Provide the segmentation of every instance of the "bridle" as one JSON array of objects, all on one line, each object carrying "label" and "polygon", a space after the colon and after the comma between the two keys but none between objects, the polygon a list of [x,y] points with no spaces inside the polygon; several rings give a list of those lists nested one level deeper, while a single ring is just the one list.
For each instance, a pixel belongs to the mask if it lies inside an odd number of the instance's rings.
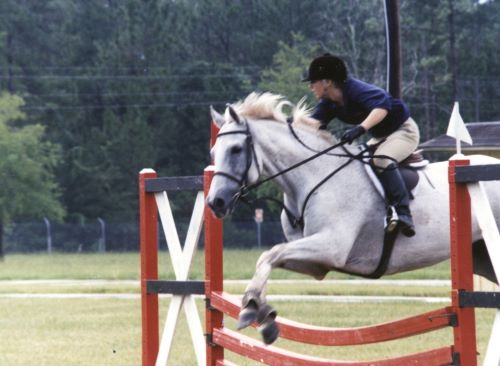
[{"label": "bridle", "polygon": [[[256,163],[259,175],[261,171],[258,162],[248,122],[244,120],[239,122],[245,125],[245,129],[223,132],[219,133],[216,138],[222,137],[227,135],[242,134],[246,135],[246,147],[247,157],[245,170],[241,177],[222,171],[216,171],[213,176],[220,175],[229,179],[235,182],[239,185],[240,189],[232,198],[233,203],[241,199],[247,202],[246,197],[250,191],[271,180],[313,160],[321,156],[338,147],[344,147],[346,142],[342,141],[323,150],[317,152],[313,155],[277,173],[255,183],[248,184],[248,174],[254,159]],[[300,217],[297,218],[282,202],[279,202],[283,209],[284,209],[291,224],[294,228],[298,226],[303,227],[303,218],[307,203],[314,192],[334,175],[351,163],[354,160],[360,160],[366,150],[356,154],[342,154],[341,156],[349,157],[349,160],[329,174],[316,185],[308,194],[302,206]],[[268,197],[262,198],[276,201],[276,199]]]},{"label": "bridle", "polygon": [[[260,176],[261,170],[256,155],[252,137],[250,132],[249,123],[245,120],[239,120],[237,124],[243,124],[246,128],[237,130],[224,132],[219,133],[216,138],[236,134],[244,134],[246,137],[246,165],[245,170],[241,177],[222,171],[216,171],[214,175],[221,175],[235,182],[240,186],[239,191],[232,197],[232,203],[241,200],[247,203],[251,203],[246,197],[250,191],[255,189],[261,185],[282,175],[323,155],[342,157],[349,158],[346,162],[342,164],[324,178],[313,187],[304,200],[300,214],[300,217],[296,217],[292,211],[285,206],[285,204],[271,197],[261,197],[260,200],[265,199],[274,201],[279,203],[284,210],[293,228],[298,226],[303,227],[303,219],[306,207],[309,200],[317,189],[335,175],[355,160],[359,161],[365,164],[370,164],[364,161],[365,155],[372,147],[368,147],[354,154],[345,148],[346,141],[341,141],[323,150],[319,151],[313,149],[306,145],[299,137],[293,129],[291,121],[287,121],[289,129],[295,139],[303,146],[315,154],[291,166],[255,183],[248,184],[248,174],[254,159],[258,170],[258,176]],[[332,150],[340,147],[344,150],[344,154],[327,154]],[[389,157],[381,156],[386,158],[393,159]],[[373,154],[371,158],[376,157]]]},{"label": "bridle", "polygon": [[261,171],[258,162],[256,154],[252,136],[250,132],[249,125],[247,121],[243,120],[242,122],[237,122],[240,124],[244,124],[245,129],[224,132],[218,133],[217,138],[229,135],[241,134],[245,135],[246,161],[246,165],[245,170],[241,177],[237,177],[234,175],[226,172],[220,171],[216,171],[213,176],[220,175],[229,179],[237,183],[240,188],[240,193],[243,188],[248,186],[248,174],[254,159],[255,161],[259,177]]},{"label": "bridle", "polygon": [[[317,151],[311,148],[304,143],[295,132],[289,120],[289,128],[292,134],[299,143],[309,150],[315,152],[315,154],[273,175],[252,184],[248,184],[248,174],[254,159],[256,163],[259,175],[261,171],[259,165],[249,127],[248,122],[244,120],[245,129],[219,133],[216,138],[234,134],[244,134],[246,137],[246,168],[241,178],[222,171],[215,172],[214,175],[221,175],[239,184],[240,190],[232,197],[232,204],[239,200],[250,203],[246,197],[250,191],[267,182],[325,154],[340,157],[350,158],[334,170],[313,187],[306,197],[302,205],[300,216],[296,217],[294,213],[286,207],[284,203],[272,197],[262,197],[259,199],[264,199],[271,200],[280,204],[293,228],[304,229],[304,216],[307,204],[315,191],[322,185],[356,159],[364,164],[368,163],[364,161],[365,153],[372,148],[368,147],[355,154],[351,153],[348,149],[345,148],[346,141],[341,141],[321,151]],[[381,258],[377,268],[370,274],[361,276],[369,278],[379,278],[386,272],[396,238],[398,234],[398,230],[390,232],[384,231],[384,240]],[[326,154],[330,151],[341,146],[345,153],[343,154]],[[393,159],[383,155],[382,157]],[[374,154],[369,158],[374,158]]]}]

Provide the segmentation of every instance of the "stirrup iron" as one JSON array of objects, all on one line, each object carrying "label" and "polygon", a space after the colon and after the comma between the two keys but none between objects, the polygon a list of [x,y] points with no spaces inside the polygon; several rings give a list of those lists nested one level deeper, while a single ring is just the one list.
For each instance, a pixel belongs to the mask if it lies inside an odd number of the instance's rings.
[{"label": "stirrup iron", "polygon": [[397,229],[399,221],[399,218],[394,206],[390,205],[387,208],[387,210],[385,219],[384,228],[385,232],[391,233],[395,231]]}]

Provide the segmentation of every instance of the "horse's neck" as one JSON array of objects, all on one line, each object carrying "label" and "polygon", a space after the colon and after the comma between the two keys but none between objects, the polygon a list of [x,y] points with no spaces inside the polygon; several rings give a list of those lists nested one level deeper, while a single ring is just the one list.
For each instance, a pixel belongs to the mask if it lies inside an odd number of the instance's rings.
[{"label": "horse's neck", "polygon": [[[259,150],[262,155],[262,171],[265,176],[272,176],[298,163],[315,154],[314,152],[307,149],[292,135],[287,126],[274,122],[266,122],[262,121],[254,124],[255,130],[254,137]],[[275,180],[285,194],[296,201],[300,201],[317,185],[320,180],[339,166],[346,161],[345,158],[338,158],[331,156],[321,156],[306,163],[282,175],[278,176]],[[316,151],[321,151],[331,146],[331,143],[312,133],[296,129],[296,133],[305,144]]]},{"label": "horse's neck", "polygon": [[[259,150],[262,155],[263,174],[267,176],[272,176],[300,162],[312,154],[311,152],[305,152],[304,148],[292,135],[288,130],[286,125],[273,122],[268,122],[262,121],[254,124],[255,130],[254,137]],[[275,180],[287,193],[290,184],[307,177],[310,174],[303,174],[310,171],[318,162],[314,160],[290,171],[283,175],[277,177]]]}]

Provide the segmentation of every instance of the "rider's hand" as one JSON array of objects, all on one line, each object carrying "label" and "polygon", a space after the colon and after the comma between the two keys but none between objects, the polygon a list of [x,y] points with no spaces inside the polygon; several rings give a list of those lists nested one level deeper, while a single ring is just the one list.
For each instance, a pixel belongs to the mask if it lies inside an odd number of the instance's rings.
[{"label": "rider's hand", "polygon": [[342,136],[341,141],[343,142],[352,143],[354,139],[358,138],[359,137],[365,133],[367,131],[360,125],[358,125],[345,131]]}]

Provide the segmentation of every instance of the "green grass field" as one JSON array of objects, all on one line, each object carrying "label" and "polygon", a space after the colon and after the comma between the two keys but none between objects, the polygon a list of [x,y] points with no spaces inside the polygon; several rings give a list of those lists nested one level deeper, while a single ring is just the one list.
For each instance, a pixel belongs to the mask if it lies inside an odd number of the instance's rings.
[{"label": "green grass field", "polygon": [[[1,342],[0,365],[12,366],[51,365],[108,365],[131,366],[140,364],[141,350],[140,299],[85,299],[5,298],[4,294],[57,293],[139,293],[138,283],[79,285],[38,285],[33,283],[12,285],[7,280],[82,279],[139,280],[139,255],[135,253],[118,254],[100,254],[8,255],[0,265],[0,335]],[[280,315],[306,323],[326,326],[349,327],[372,324],[393,320],[438,308],[443,305],[414,303],[364,303],[348,304],[304,301],[292,303],[278,302],[274,304]],[[416,337],[373,345],[350,347],[319,347],[303,345],[280,339],[276,345],[293,351],[327,358],[368,360],[385,358],[412,353],[452,343],[451,330],[447,329]],[[450,291],[445,287],[402,287],[366,285],[362,286],[325,286],[320,283],[303,286],[284,284],[270,285],[269,294],[387,295],[448,296]],[[225,251],[225,279],[247,279],[251,276],[259,251]],[[169,365],[192,365],[196,364],[186,323],[182,314]],[[478,352],[484,353],[494,315],[494,311],[478,310],[477,315]],[[425,270],[411,272],[386,278],[449,279],[449,264],[445,263]],[[160,253],[160,278],[171,279],[175,278],[166,252]],[[203,275],[203,258],[200,254],[192,265],[192,278],[202,279]],[[275,271],[273,279],[305,279],[307,277],[283,271]],[[228,353],[227,358],[240,365],[254,365],[258,364]],[[235,294],[242,293],[244,285],[227,285],[225,289]],[[163,297],[160,301],[161,319],[165,317],[169,301]],[[345,279],[349,276],[331,273],[328,279]],[[245,334],[258,338],[256,329],[248,329]],[[225,325],[234,329],[234,321],[228,318]],[[203,302],[199,300],[198,307],[202,317]]]},{"label": "green grass field", "polygon": [[[138,280],[140,276],[140,258],[138,253],[109,253],[105,254],[57,254],[7,255],[2,263],[0,261],[0,280],[67,279],[95,279]],[[261,252],[256,250],[225,250],[224,255],[224,279],[248,279],[253,275],[256,262]],[[391,279],[449,279],[449,263],[445,262],[428,268],[387,277]],[[175,278],[168,252],[161,251],[159,255],[159,277],[164,278]],[[201,252],[195,255],[190,273],[190,277],[194,279],[202,279],[204,275],[204,260],[203,253]],[[304,279],[309,277],[277,268],[272,275],[271,279]],[[326,278],[335,279],[357,278],[352,276],[331,272]]]}]

